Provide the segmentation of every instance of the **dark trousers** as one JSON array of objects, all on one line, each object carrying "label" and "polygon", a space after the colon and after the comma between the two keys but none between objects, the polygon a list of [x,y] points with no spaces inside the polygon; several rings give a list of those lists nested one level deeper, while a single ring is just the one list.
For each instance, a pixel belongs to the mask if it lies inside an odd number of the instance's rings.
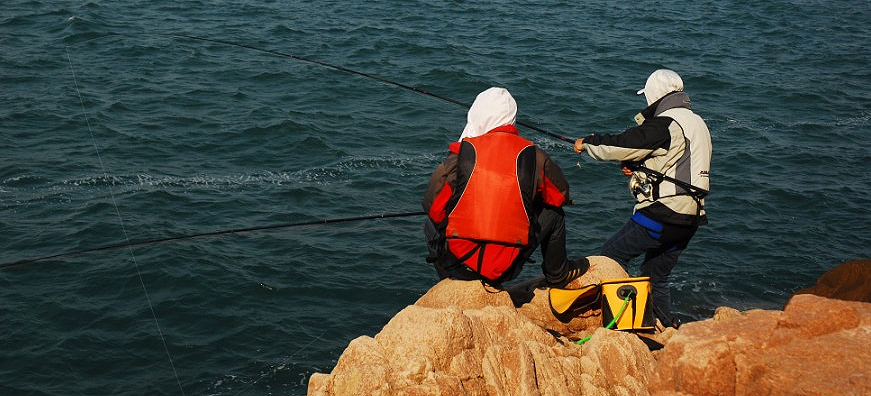
[{"label": "dark trousers", "polygon": [[427,261],[432,262],[440,279],[448,278],[464,280],[483,280],[496,285],[516,278],[522,270],[524,264],[540,245],[543,259],[541,264],[546,280],[555,282],[561,280],[568,268],[565,244],[566,237],[565,230],[565,218],[564,211],[560,208],[546,206],[539,210],[534,223],[533,238],[528,245],[522,248],[520,254],[514,262],[498,279],[492,280],[483,277],[462,263],[457,262],[457,258],[448,252],[445,245],[444,232],[437,229],[428,217],[424,225],[424,233],[427,241],[429,252]]},{"label": "dark trousers", "polygon": [[678,262],[678,258],[685,249],[697,229],[697,226],[684,227],[658,223],[636,213],[628,222],[603,245],[601,254],[615,260],[625,268],[630,261],[644,253],[645,257],[640,266],[640,275],[650,277],[651,287],[651,298],[655,315],[665,326],[671,326],[675,323],[671,311],[671,303],[670,288],[668,279],[672,270]]}]

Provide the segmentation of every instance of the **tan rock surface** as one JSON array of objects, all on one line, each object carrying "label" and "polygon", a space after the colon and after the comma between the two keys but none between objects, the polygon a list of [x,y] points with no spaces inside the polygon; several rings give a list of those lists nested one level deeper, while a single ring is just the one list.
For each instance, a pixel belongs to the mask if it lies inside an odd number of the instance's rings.
[{"label": "tan rock surface", "polygon": [[824,297],[846,300],[867,302],[871,303],[871,260],[852,260],[838,266],[822,275],[814,286],[797,291],[795,294],[812,294]]},{"label": "tan rock surface", "polygon": [[657,374],[651,385],[658,392],[680,392],[695,396],[720,395],[871,395],[871,349],[867,348],[871,340],[871,304],[830,299],[807,294],[793,296],[783,311],[753,310],[736,314],[716,315],[714,319],[686,324],[671,338],[663,349],[656,353]]},{"label": "tan rock surface", "polygon": [[[474,395],[607,396],[808,395],[871,395],[871,303],[831,299],[809,294],[795,294],[782,311],[768,310],[739,311],[724,307],[718,308],[711,319],[690,323],[649,336],[666,346],[652,353],[637,334],[602,329],[598,309],[580,312],[578,317],[565,321],[552,316],[545,289],[536,289],[529,282],[513,292],[499,291],[475,282],[445,280],[436,285],[414,304],[400,311],[375,337],[362,336],[351,341],[330,374],[312,374],[307,395],[331,396],[360,395]],[[577,284],[597,283],[603,279],[627,277],[618,264],[603,258],[594,258],[592,268]],[[591,340],[580,346],[572,341],[592,332]]]},{"label": "tan rock surface", "polygon": [[[309,381],[309,395],[538,395],[546,396],[597,395],[647,395],[647,383],[653,371],[654,360],[646,345],[633,334],[601,330],[586,345],[578,346],[545,325],[552,322],[561,324],[552,317],[545,290],[535,290],[534,306],[520,308],[540,319],[536,321],[519,312],[508,293],[495,290],[478,282],[443,280],[414,304],[402,310],[374,337],[359,337],[350,342],[331,374],[314,374]],[[594,327],[601,325],[601,318],[591,321]]]}]

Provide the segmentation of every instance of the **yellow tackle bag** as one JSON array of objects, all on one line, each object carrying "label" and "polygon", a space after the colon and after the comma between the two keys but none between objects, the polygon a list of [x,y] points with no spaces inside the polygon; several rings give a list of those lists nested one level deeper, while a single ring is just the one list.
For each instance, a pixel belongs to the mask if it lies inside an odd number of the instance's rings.
[{"label": "yellow tackle bag", "polygon": [[649,277],[630,278],[602,280],[600,284],[602,300],[602,317],[604,326],[614,321],[613,330],[653,330],[655,325],[655,318],[653,313],[652,304],[648,304],[651,287]]},{"label": "yellow tackle bag", "polygon": [[603,326],[615,330],[649,330],[654,329],[655,323],[652,307],[648,302],[651,287],[649,277],[638,277],[634,278],[610,279],[603,280],[598,284],[589,285],[576,289],[549,289],[549,300],[552,311],[558,318],[569,315],[578,310],[584,310],[600,301],[602,313]]}]

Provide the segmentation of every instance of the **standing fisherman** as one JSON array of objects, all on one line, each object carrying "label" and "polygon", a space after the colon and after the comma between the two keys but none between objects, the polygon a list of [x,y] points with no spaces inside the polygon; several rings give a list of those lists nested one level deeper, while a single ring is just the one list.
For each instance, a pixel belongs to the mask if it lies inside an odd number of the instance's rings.
[{"label": "standing fisherman", "polygon": [[542,150],[526,139],[520,137],[515,126],[517,105],[507,89],[494,87],[481,92],[469,109],[466,126],[459,141],[449,145],[449,155],[432,174],[422,205],[428,216],[425,232],[430,252],[427,260],[433,264],[439,277],[466,280],[480,280],[496,285],[516,277],[529,257],[540,244],[542,250],[542,269],[547,285],[561,287],[583,274],[589,265],[585,259],[570,261],[566,257],[564,212],[562,206],[569,203],[569,186],[559,166]]},{"label": "standing fisherman", "polygon": [[630,178],[630,189],[636,200],[631,219],[603,245],[601,254],[617,261],[625,268],[629,261],[644,253],[645,257],[640,266],[641,276],[649,276],[651,280],[654,312],[663,325],[675,327],[680,325],[672,315],[668,277],[699,226],[708,224],[703,201],[709,189],[709,173],[712,149],[710,133],[703,119],[692,111],[689,96],[683,92],[684,86],[681,77],[672,70],[660,69],[650,75],[644,88],[636,93],[645,95],[648,106],[634,118],[638,125],[615,135],[590,135],[576,140],[574,150],[578,153],[585,151],[595,160],[623,161],[622,173]]}]

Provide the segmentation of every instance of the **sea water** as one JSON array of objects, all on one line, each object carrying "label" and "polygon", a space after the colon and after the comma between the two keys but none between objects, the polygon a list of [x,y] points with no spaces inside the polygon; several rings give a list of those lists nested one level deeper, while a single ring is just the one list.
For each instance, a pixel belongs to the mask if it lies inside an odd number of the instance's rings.
[{"label": "sea water", "polygon": [[[871,28],[868,1],[697,1],[692,3],[539,1],[94,1],[6,0],[0,8],[0,283],[0,395],[304,395],[312,372],[329,372],[352,338],[375,335],[395,313],[416,300],[438,280],[425,260],[421,215],[218,234],[75,254],[13,266],[7,264],[107,246],[211,232],[394,213],[417,213],[429,176],[464,127],[466,107],[406,87],[467,103],[488,86],[507,87],[519,104],[519,121],[571,139],[593,133],[617,133],[628,127],[645,100],[635,95],[651,72],[664,66],[680,73],[696,110],[709,123],[714,147],[707,225],[699,230],[671,277],[675,311],[688,320],[708,318],[716,307],[780,309],[795,290],[812,285],[820,274],[846,260],[871,256],[868,207],[871,110]],[[567,175],[575,205],[567,208],[568,251],[572,257],[591,255],[627,220],[633,204],[618,166],[573,154],[571,145],[529,128],[520,133],[548,151]],[[538,260],[523,271],[526,278],[539,275]],[[249,47],[185,38],[180,35],[237,43]],[[348,70],[322,66],[302,59],[322,61]]]}]

